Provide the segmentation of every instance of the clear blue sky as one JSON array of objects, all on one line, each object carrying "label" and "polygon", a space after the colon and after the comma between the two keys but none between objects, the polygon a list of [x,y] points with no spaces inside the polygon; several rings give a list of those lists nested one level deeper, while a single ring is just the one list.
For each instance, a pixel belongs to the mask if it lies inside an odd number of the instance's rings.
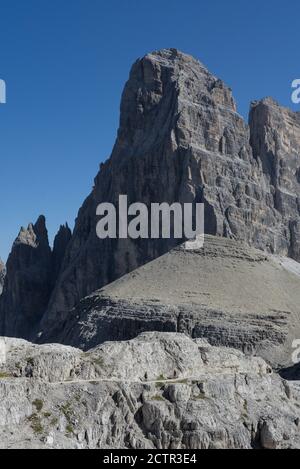
[{"label": "clear blue sky", "polygon": [[5,259],[20,226],[36,219],[41,212],[46,215],[51,239],[60,224],[67,221],[72,225],[82,201],[89,193],[100,162],[109,157],[114,141],[118,124],[120,96],[131,65],[137,58],[159,48],[176,47],[197,57],[214,73],[232,87],[240,113],[247,117],[250,101],[270,94],[285,105],[292,107],[290,85],[292,80],[300,77],[299,49],[300,39],[300,0],[273,1],[215,0],[210,2],[199,0],[106,0],[0,0],[0,78],[7,82],[7,105],[0,105],[0,150],[1,154],[0,203],[0,256]]}]

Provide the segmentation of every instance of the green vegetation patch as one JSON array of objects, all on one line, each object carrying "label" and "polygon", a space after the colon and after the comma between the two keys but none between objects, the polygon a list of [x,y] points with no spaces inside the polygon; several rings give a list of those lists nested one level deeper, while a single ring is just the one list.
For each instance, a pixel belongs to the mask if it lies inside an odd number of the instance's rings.
[{"label": "green vegetation patch", "polygon": [[30,423],[30,425],[32,429],[35,434],[39,434],[43,433],[44,429],[40,418],[37,414],[32,414],[28,419]]},{"label": "green vegetation patch", "polygon": [[43,401],[39,399],[35,399],[32,403],[33,407],[34,405],[36,409],[38,412],[42,412],[40,411],[42,410],[44,405]]},{"label": "green vegetation patch", "polygon": [[10,378],[13,376],[8,372],[3,371],[1,372],[0,373],[0,379],[5,379]]}]

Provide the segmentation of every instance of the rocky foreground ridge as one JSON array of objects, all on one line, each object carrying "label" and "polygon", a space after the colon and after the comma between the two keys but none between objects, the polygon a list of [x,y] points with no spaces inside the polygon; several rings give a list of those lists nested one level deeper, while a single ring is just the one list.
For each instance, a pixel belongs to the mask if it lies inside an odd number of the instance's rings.
[{"label": "rocky foreground ridge", "polygon": [[282,380],[261,358],[248,356],[234,349],[210,346],[204,339],[192,340],[183,334],[167,333],[145,333],[133,340],[124,342],[108,342],[85,353],[77,349],[60,345],[34,345],[22,340],[2,339],[2,353],[4,340],[7,359],[5,364],[0,365],[0,448],[156,448],[160,449],[253,448],[300,448],[300,393],[299,384]]},{"label": "rocky foreground ridge", "polygon": [[[122,96],[120,123],[118,135],[111,157],[102,165],[91,193],[80,209],[72,237],[67,235],[56,267],[49,272],[49,249],[45,243],[44,265],[37,265],[35,250],[42,249],[32,242],[28,248],[27,235],[14,246],[8,262],[6,281],[0,300],[0,330],[3,335],[29,337],[29,329],[41,333],[41,341],[54,331],[58,322],[68,320],[71,310],[87,295],[167,252],[176,244],[174,240],[99,240],[96,235],[96,206],[102,202],[117,202],[119,194],[128,194],[129,202],[204,202],[206,230],[208,234],[242,241],[266,252],[290,257],[300,261],[299,189],[300,179],[300,114],[281,107],[271,97],[251,104],[249,126],[239,115],[230,89],[195,59],[174,49],[164,49],[145,56],[134,64]],[[32,305],[27,295],[27,291],[34,291]]]}]

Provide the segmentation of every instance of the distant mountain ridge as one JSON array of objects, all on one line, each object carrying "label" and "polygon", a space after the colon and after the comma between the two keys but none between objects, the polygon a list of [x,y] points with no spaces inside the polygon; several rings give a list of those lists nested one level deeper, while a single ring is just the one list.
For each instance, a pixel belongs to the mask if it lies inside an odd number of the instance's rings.
[{"label": "distant mountain ridge", "polygon": [[0,298],[0,334],[3,330],[3,335],[21,337],[30,337],[34,338],[37,333],[37,327],[47,307],[51,293],[55,285],[67,244],[71,238],[71,232],[67,225],[61,227],[55,238],[53,250],[50,248],[46,226],[45,216],[40,216],[35,224],[29,224],[27,228],[22,227],[15,241],[6,265],[6,274],[3,284],[3,293]]}]

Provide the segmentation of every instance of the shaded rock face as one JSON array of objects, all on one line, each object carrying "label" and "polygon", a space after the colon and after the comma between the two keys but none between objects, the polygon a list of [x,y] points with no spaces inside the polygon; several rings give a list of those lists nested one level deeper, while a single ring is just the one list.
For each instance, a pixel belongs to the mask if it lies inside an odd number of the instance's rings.
[{"label": "shaded rock face", "polygon": [[148,333],[126,342],[108,342],[86,353],[74,348],[57,345],[37,346],[17,339],[4,339],[7,361],[0,366],[0,448],[115,449],[249,449],[253,448],[276,449],[300,448],[300,390],[298,384],[284,381],[260,357],[248,357],[234,349],[210,346],[204,339],[192,340],[183,334],[163,333]]},{"label": "shaded rock face", "polygon": [[52,255],[52,266],[53,284],[55,284],[60,272],[66,249],[72,237],[72,233],[70,229],[67,224],[65,225],[61,225],[57,234],[54,240],[53,250]]},{"label": "shaded rock face", "polygon": [[34,337],[37,331],[37,327],[47,307],[52,289],[64,254],[64,250],[70,237],[70,230],[66,227],[61,227],[60,231],[55,239],[53,254],[49,245],[47,229],[44,216],[40,216],[35,224],[29,224],[27,228],[21,228],[20,232],[14,243],[12,250],[7,262],[5,282],[0,300],[0,332],[6,335],[27,338]]},{"label": "shaded rock face", "polygon": [[4,264],[0,258],[0,295],[2,294],[4,282],[6,272],[6,268]]},{"label": "shaded rock face", "polygon": [[[137,201],[149,204],[155,202],[205,202],[206,233],[243,240],[259,248],[292,256],[299,260],[298,233],[298,210],[295,195],[298,187],[297,154],[299,147],[298,115],[284,110],[269,101],[254,105],[251,112],[250,129],[237,113],[231,90],[215,77],[198,61],[176,50],[172,49],[152,53],[137,61],[133,66],[122,96],[120,124],[117,140],[111,157],[102,167],[95,180],[95,187],[80,209],[73,236],[67,250],[60,277],[50,301],[42,326],[44,331],[52,328],[57,319],[66,317],[70,309],[82,298],[126,273],[166,252],[176,244],[174,240],[101,240],[96,237],[96,206],[102,202],[117,202],[119,194],[128,194],[129,203]],[[289,153],[294,169],[275,170],[273,165],[284,166],[284,155]],[[282,154],[275,151],[274,158],[278,163],[269,163],[270,149],[274,149],[282,136]],[[291,189],[294,195],[290,198],[285,193]],[[282,130],[272,133],[273,126]],[[289,127],[289,133],[285,134],[284,127]],[[264,117],[269,113],[274,119]]]}]

